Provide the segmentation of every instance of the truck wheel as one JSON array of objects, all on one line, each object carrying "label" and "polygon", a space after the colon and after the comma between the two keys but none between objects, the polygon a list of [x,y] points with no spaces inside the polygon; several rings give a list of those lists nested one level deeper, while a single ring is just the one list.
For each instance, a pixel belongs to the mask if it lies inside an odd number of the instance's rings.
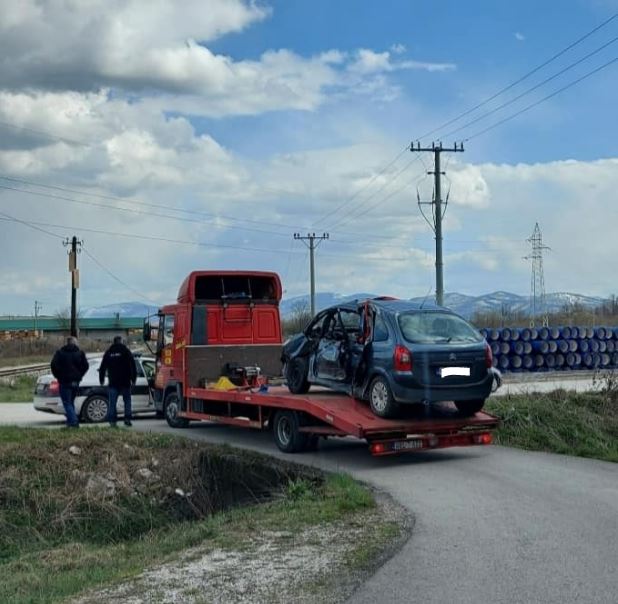
[{"label": "truck wheel", "polygon": [[467,416],[471,416],[475,414],[483,408],[485,402],[484,398],[479,400],[459,401],[455,401],[455,405],[458,410],[462,415]]},{"label": "truck wheel", "polygon": [[83,404],[80,413],[82,421],[90,423],[100,423],[105,421],[107,417],[109,406],[108,398],[103,394],[93,394],[86,399]]},{"label": "truck wheel", "polygon": [[397,413],[399,407],[393,396],[391,389],[385,378],[378,376],[372,380],[369,389],[369,401],[372,412],[379,417],[386,418],[394,417]]},{"label": "truck wheel", "polygon": [[172,392],[165,397],[164,412],[165,418],[169,426],[175,428],[186,428],[189,424],[189,420],[177,416],[180,409],[180,400],[178,395],[176,392]]},{"label": "truck wheel", "polygon": [[287,453],[293,453],[301,451],[306,448],[308,440],[308,435],[304,433],[299,432],[299,420],[298,415],[295,411],[285,410],[276,412],[273,423],[273,431],[275,443],[280,450]]},{"label": "truck wheel", "polygon": [[289,359],[285,368],[285,376],[288,388],[293,394],[303,394],[308,392],[310,385],[307,379],[308,366],[307,359],[303,358],[295,358],[293,359]]}]

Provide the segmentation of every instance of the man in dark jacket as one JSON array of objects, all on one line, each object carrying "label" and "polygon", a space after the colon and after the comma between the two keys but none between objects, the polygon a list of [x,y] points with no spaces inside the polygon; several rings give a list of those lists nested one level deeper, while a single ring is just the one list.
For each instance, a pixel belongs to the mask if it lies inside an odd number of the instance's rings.
[{"label": "man in dark jacket", "polygon": [[79,428],[79,421],[75,411],[74,401],[78,391],[79,384],[89,367],[85,354],[78,348],[76,337],[69,337],[65,346],[56,351],[51,362],[51,369],[53,376],[59,381],[59,390],[65,413],[67,427]]},{"label": "man in dark jacket", "polygon": [[105,353],[99,369],[99,381],[102,386],[107,372],[108,378],[108,397],[109,401],[108,422],[114,428],[117,424],[117,398],[122,395],[124,403],[124,422],[125,426],[131,426],[132,413],[131,386],[135,384],[137,376],[135,361],[132,352],[124,345],[121,335],[113,338],[113,343]]}]

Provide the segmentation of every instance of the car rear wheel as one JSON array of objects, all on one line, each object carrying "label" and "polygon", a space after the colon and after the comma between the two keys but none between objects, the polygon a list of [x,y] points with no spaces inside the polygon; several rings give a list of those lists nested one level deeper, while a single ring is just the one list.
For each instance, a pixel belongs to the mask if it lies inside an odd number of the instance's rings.
[{"label": "car rear wheel", "polygon": [[180,398],[176,392],[169,393],[165,399],[164,411],[165,418],[169,426],[175,428],[185,428],[189,425],[189,421],[186,418],[178,417],[178,413],[180,410]]},{"label": "car rear wheel", "polygon": [[100,423],[105,421],[107,417],[109,408],[109,402],[107,397],[103,394],[95,394],[88,397],[83,403],[80,414],[82,421],[89,423]]},{"label": "car rear wheel", "polygon": [[479,400],[459,401],[455,401],[455,405],[458,410],[461,414],[466,416],[470,416],[475,414],[483,408],[485,402],[484,398]]},{"label": "car rear wheel", "polygon": [[299,452],[306,449],[310,440],[308,434],[299,431],[300,424],[298,415],[295,411],[287,410],[277,411],[274,417],[273,424],[273,434],[276,445],[282,452],[291,453]]},{"label": "car rear wheel", "polygon": [[385,378],[378,376],[371,383],[369,389],[369,401],[372,412],[377,416],[385,418],[394,417],[398,410],[398,405],[394,398],[390,387]]},{"label": "car rear wheel", "polygon": [[295,358],[293,359],[289,359],[285,367],[285,376],[288,388],[293,394],[303,394],[308,392],[310,385],[307,378],[308,368],[307,358]]}]

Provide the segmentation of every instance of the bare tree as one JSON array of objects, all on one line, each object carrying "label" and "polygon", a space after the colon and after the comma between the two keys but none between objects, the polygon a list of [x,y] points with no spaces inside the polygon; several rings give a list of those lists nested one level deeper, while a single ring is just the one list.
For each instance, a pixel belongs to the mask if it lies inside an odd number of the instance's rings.
[{"label": "bare tree", "polygon": [[282,321],[282,326],[284,335],[291,335],[303,331],[312,318],[307,300],[298,300],[292,305],[291,312],[288,318]]}]

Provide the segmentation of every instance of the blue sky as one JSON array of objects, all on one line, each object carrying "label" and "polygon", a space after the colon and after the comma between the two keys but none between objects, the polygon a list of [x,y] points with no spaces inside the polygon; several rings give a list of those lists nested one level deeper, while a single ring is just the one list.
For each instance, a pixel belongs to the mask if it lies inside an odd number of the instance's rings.
[{"label": "blue sky", "polygon": [[[184,274],[195,268],[244,268],[276,270],[282,274],[288,297],[307,291],[307,251],[291,238],[294,231],[328,230],[332,238],[318,252],[318,289],[350,293],[369,290],[403,297],[425,295],[433,282],[433,238],[416,205],[417,193],[427,200],[432,193],[430,156],[397,155],[406,144],[496,93],[618,12],[614,0],[550,2],[297,1],[187,0],[182,12],[169,0],[153,5],[145,0],[76,3],[73,10],[51,1],[4,2],[0,33],[0,181],[0,195],[1,312],[28,312],[35,298],[44,298],[47,310],[66,307],[66,276],[59,238],[78,233],[97,263],[85,255],[80,300],[85,307],[137,298],[159,304],[171,300]],[[618,213],[609,202],[618,186],[615,113],[618,66],[617,62],[569,90],[469,142],[464,153],[445,159],[450,204],[445,221],[445,289],[472,294],[503,290],[526,294],[531,270],[521,258],[529,251],[525,241],[538,221],[551,251],[546,258],[547,290],[604,295],[616,293],[610,280],[618,243],[597,233],[614,231]],[[482,109],[424,139],[425,144],[521,93],[609,42],[609,46],[523,99],[443,140],[451,146],[618,56],[618,17],[592,36]]]}]

